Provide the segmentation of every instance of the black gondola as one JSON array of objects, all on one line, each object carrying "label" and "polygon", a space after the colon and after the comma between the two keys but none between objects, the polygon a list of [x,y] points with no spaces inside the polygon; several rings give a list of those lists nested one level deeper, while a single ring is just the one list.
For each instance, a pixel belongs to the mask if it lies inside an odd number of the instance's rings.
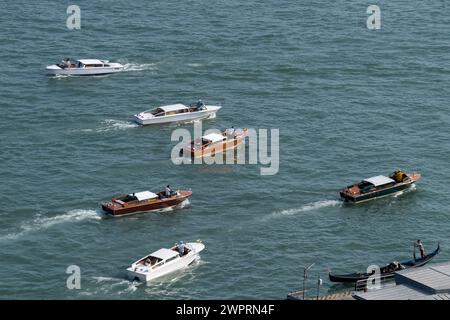
[{"label": "black gondola", "polygon": [[[409,261],[403,262],[396,266],[392,263],[380,268],[380,275],[384,279],[394,275],[395,271],[399,271],[404,269],[415,268],[423,266],[429,262],[439,253],[440,249],[440,244],[438,243],[436,250],[422,258],[415,258]],[[336,275],[329,272],[329,278],[331,282],[354,283],[361,280],[365,280],[375,273],[355,273],[340,275]]]}]

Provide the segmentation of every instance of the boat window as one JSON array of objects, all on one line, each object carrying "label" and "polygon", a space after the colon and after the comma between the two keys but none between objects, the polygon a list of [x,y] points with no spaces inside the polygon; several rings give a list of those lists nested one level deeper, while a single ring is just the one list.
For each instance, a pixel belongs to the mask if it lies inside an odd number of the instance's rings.
[{"label": "boat window", "polygon": [[180,256],[178,255],[173,257],[172,257],[166,260],[166,264],[167,263],[174,260]]},{"label": "boat window", "polygon": [[362,194],[372,191],[374,187],[374,185],[368,182],[364,181],[363,181],[357,185],[359,189],[360,189]]},{"label": "boat window", "polygon": [[363,189],[373,186],[371,183],[364,181],[363,181],[359,183],[358,186],[361,189]]},{"label": "boat window", "polygon": [[165,113],[164,110],[160,109],[161,108],[157,108],[153,110],[152,109],[151,114],[154,115],[156,117],[162,116],[166,114]]},{"label": "boat window", "polygon": [[151,267],[155,268],[159,267],[165,263],[163,260],[161,260],[159,261]]},{"label": "boat window", "polygon": [[102,67],[104,66],[101,64],[86,64],[85,67],[89,68]]},{"label": "boat window", "polygon": [[110,65],[108,64],[104,64],[104,67],[110,67]]},{"label": "boat window", "polygon": [[138,264],[141,264],[145,266],[155,266],[157,263],[163,261],[160,259],[155,257],[149,256],[147,256],[147,257],[141,260]]},{"label": "boat window", "polygon": [[392,183],[388,183],[383,185],[377,186],[377,189],[382,189],[394,186],[396,183],[394,182],[390,182]]}]

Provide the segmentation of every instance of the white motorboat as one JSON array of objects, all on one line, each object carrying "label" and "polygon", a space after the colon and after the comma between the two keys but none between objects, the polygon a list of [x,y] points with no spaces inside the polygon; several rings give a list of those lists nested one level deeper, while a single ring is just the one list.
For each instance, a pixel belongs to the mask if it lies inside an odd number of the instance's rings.
[{"label": "white motorboat", "polygon": [[215,118],[217,110],[221,109],[221,106],[205,105],[201,100],[195,104],[191,104],[187,106],[183,104],[177,104],[161,106],[152,110],[148,110],[135,115],[134,114],[134,119],[138,124],[142,125],[159,124],[173,122],[178,122],[191,121],[200,119]]},{"label": "white motorboat", "polygon": [[124,70],[124,65],[117,63],[111,63],[107,60],[90,59],[72,60],[69,58],[65,58],[61,63],[47,66],[46,69],[50,74],[57,75],[73,75],[77,76],[96,75],[102,75],[120,72]]},{"label": "white motorboat", "polygon": [[198,242],[191,242],[184,244],[180,247],[181,242],[170,249],[162,248],[140,259],[132,264],[127,270],[128,277],[132,280],[137,280],[143,282],[147,282],[154,279],[176,271],[186,267],[195,261],[199,254],[205,247],[201,242],[197,241]]}]

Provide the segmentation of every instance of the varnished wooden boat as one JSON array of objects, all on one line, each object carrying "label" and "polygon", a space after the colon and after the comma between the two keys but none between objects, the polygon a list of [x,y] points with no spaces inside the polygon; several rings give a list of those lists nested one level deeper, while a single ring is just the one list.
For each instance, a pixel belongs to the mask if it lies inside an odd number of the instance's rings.
[{"label": "varnished wooden boat", "polygon": [[384,176],[377,176],[365,179],[358,183],[348,186],[340,191],[341,198],[346,202],[357,203],[363,202],[390,195],[397,193],[410,187],[422,177],[419,173],[415,173],[407,174],[400,170],[397,170],[388,177]]},{"label": "varnished wooden boat", "polygon": [[245,138],[248,134],[248,129],[232,129],[231,132],[228,129],[221,133],[213,133],[205,135],[198,139],[191,141],[191,143],[182,148],[180,152],[180,156],[187,157],[195,158],[208,157],[213,157],[217,154],[219,154],[231,149],[235,149],[244,142]]},{"label": "varnished wooden boat", "polygon": [[102,204],[102,209],[107,213],[113,216],[122,216],[137,213],[149,212],[163,209],[176,207],[188,198],[192,193],[192,191],[182,190],[175,192],[169,197],[166,197],[164,191],[155,194],[149,191],[145,191],[114,198],[110,202]]},{"label": "varnished wooden boat", "polygon": [[[415,268],[423,266],[429,262],[439,253],[440,249],[439,243],[436,250],[422,258],[415,258],[415,257],[411,260],[399,263],[398,265],[391,263],[385,266],[380,268],[380,275],[384,279],[394,275],[395,271],[399,271],[404,269]],[[331,282],[351,283],[355,283],[361,280],[366,280],[373,274],[365,273],[354,273],[338,275],[329,272],[329,278]]]}]

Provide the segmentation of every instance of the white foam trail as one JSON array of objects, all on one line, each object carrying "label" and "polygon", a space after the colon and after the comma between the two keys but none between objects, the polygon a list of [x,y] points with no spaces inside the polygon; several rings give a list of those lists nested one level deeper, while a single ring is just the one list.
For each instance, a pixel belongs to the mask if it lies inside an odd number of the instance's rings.
[{"label": "white foam trail", "polygon": [[186,207],[190,205],[191,204],[189,199],[188,198],[186,199],[181,203],[177,206],[176,207],[177,209],[181,209]]},{"label": "white foam trail", "polygon": [[[111,292],[113,291],[118,293],[119,295],[121,294],[132,293],[136,291],[141,283],[133,281],[134,282],[132,282],[128,280],[119,278],[103,277],[93,277],[93,279],[97,281],[97,283],[107,282],[111,282],[111,284],[108,284],[108,288],[107,289],[103,291]],[[124,289],[122,290],[117,291],[117,287],[124,287]]]},{"label": "white foam trail", "polygon": [[323,201],[319,201],[306,204],[299,208],[289,209],[271,213],[274,216],[288,216],[293,215],[304,212],[315,210],[322,208],[329,207],[333,207],[342,205],[342,201],[334,200],[325,200]]},{"label": "white foam trail", "polygon": [[138,71],[153,70],[157,69],[156,64],[154,63],[145,63],[141,64],[133,63],[125,63],[124,66],[124,70],[127,71]]},{"label": "white foam trail", "polygon": [[64,214],[51,217],[43,217],[40,215],[38,215],[31,221],[23,223],[20,227],[20,231],[16,233],[7,234],[7,235],[0,237],[0,241],[3,240],[8,240],[17,239],[26,234],[33,232],[44,230],[56,225],[67,222],[75,221],[92,220],[98,220],[102,219],[101,213],[99,211],[91,210],[83,210],[78,209],[76,210],[72,210]]},{"label": "white foam trail", "polygon": [[190,203],[189,199],[185,199],[184,201],[177,205],[172,207],[158,209],[153,211],[154,212],[159,212],[159,213],[163,212],[167,212],[184,208],[190,205]]},{"label": "white foam trail", "polygon": [[416,185],[414,184],[412,185],[408,188],[404,190],[398,192],[393,195],[394,198],[396,198],[400,196],[409,192],[417,190],[416,189]]},{"label": "white foam trail", "polygon": [[67,78],[70,76],[68,75],[54,75],[50,76],[50,78],[55,79],[60,79]]},{"label": "white foam trail", "polygon": [[186,65],[189,65],[187,66],[194,67],[202,67],[203,65],[199,63],[190,63]]},{"label": "white foam trail", "polygon": [[[135,128],[138,127],[138,124],[130,121],[125,121],[110,119],[109,119],[102,121],[107,125],[96,130],[98,132],[104,132],[114,130],[123,130],[131,128]],[[92,129],[85,129],[88,130],[92,131]]]}]

